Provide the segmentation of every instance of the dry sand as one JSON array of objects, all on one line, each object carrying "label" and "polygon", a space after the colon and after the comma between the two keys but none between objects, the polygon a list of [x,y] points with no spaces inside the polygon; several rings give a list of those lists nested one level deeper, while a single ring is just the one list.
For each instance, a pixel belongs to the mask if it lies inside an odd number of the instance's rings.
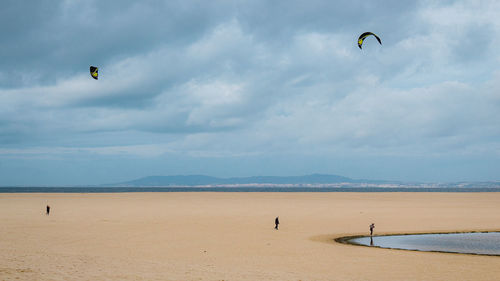
[{"label": "dry sand", "polygon": [[[333,238],[346,235],[366,234],[370,223],[375,222],[375,234],[388,233],[480,230],[500,230],[500,193],[116,193],[112,194],[0,194],[0,280],[500,280],[500,257],[405,251],[353,246],[332,242]],[[274,218],[279,215],[281,221],[280,230],[274,230]],[[46,203],[52,207],[50,216],[45,215]]]}]

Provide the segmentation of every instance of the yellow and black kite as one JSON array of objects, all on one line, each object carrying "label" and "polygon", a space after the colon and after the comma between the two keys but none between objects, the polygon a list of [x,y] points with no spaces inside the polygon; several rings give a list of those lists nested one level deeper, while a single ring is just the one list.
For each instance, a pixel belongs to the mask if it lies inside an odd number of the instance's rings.
[{"label": "yellow and black kite", "polygon": [[90,72],[91,76],[95,79],[98,80],[98,67],[92,66],[90,66]]},{"label": "yellow and black kite", "polygon": [[358,39],[358,46],[361,50],[362,49],[362,45],[365,38],[371,35],[373,35],[381,45],[381,40],[378,36],[371,32],[366,32],[362,34],[361,34]]}]

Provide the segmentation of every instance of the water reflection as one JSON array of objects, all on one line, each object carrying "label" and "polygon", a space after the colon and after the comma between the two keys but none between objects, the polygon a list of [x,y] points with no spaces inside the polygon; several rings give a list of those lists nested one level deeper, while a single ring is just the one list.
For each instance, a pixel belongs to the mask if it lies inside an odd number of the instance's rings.
[{"label": "water reflection", "polygon": [[462,253],[484,254],[491,255],[500,255],[500,232],[489,232],[487,233],[461,233],[439,234],[396,235],[388,236],[376,236],[375,239],[371,237],[362,237],[349,240],[350,243],[376,247],[426,251],[436,251]]}]

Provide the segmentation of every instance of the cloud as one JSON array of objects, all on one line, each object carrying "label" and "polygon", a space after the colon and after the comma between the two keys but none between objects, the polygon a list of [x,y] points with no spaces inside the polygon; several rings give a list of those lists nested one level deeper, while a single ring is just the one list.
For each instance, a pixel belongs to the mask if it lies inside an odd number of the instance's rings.
[{"label": "cloud", "polygon": [[[38,2],[29,8],[17,1],[8,1],[0,13],[3,38],[0,43],[0,143],[3,147],[0,157],[24,157],[40,150],[42,155],[77,155],[81,157],[138,157],[162,159],[175,156],[177,160],[251,157],[271,162],[267,157],[290,155],[295,157],[360,158],[365,155],[376,157],[454,157],[458,155],[480,158],[487,154],[498,156],[500,98],[497,93],[499,75],[495,71],[500,58],[495,48],[499,44],[500,22],[495,13],[500,7],[496,1],[417,1],[410,3],[387,1],[380,3],[361,1],[315,1],[306,3],[302,1],[275,2],[261,1],[150,1],[144,4],[133,1],[74,1]],[[381,36],[383,45],[369,39],[362,50],[357,49],[356,36],[365,31],[372,31]],[[100,66],[100,80],[90,79],[88,68],[91,64]],[[256,160],[250,169],[258,169]]]}]

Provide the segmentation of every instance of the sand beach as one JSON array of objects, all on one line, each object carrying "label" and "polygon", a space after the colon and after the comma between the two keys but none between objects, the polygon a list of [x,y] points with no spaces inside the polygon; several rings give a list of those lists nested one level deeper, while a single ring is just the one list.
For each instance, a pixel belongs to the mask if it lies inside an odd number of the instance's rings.
[{"label": "sand beach", "polygon": [[[0,194],[0,280],[500,280],[500,257],[391,250],[347,245],[333,242],[336,237],[369,233],[369,224],[375,222],[375,234],[439,232],[478,230],[500,230],[500,193],[249,193],[173,192],[169,193],[15,194]],[[277,215],[280,219],[280,230],[274,230],[274,220]],[[51,214],[47,216],[44,209],[47,204],[51,206]]]}]

